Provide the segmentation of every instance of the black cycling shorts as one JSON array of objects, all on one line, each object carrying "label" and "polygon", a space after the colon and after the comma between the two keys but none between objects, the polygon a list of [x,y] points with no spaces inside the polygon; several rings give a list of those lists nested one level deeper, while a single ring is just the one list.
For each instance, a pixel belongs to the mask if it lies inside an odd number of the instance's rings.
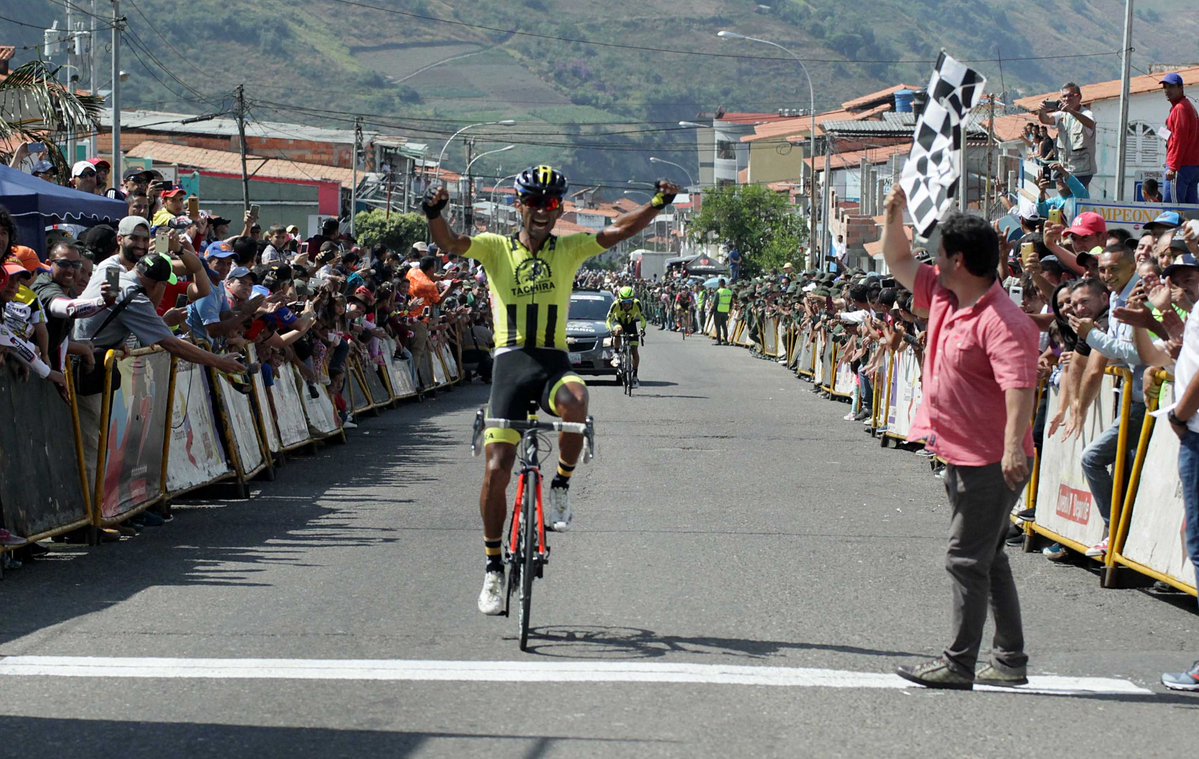
[{"label": "black cycling shorts", "polygon": [[[583,379],[573,372],[567,353],[561,350],[538,348],[523,348],[505,352],[495,356],[492,372],[492,384],[487,414],[491,418],[521,421],[527,419],[532,404],[536,403],[547,413],[558,416],[553,400],[559,388],[564,384],[575,383],[585,385]],[[485,433],[485,445],[497,442],[517,444],[522,434],[512,429],[488,428]]]}]

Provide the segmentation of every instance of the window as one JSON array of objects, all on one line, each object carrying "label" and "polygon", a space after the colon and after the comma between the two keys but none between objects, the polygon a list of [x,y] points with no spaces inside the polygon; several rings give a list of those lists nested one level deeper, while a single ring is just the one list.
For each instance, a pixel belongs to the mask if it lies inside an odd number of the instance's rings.
[{"label": "window", "polygon": [[1162,153],[1163,142],[1157,135],[1152,127],[1142,122],[1129,122],[1126,138],[1126,165],[1155,168],[1159,168],[1165,159]]},{"label": "window", "polygon": [[724,140],[718,140],[716,146],[717,154],[717,158],[721,160],[736,160],[736,155],[735,147],[732,142]]}]

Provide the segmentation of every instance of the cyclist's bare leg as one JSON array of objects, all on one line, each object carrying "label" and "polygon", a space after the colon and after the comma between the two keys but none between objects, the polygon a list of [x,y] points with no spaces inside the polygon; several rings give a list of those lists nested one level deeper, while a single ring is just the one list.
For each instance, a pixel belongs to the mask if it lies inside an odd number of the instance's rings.
[{"label": "cyclist's bare leg", "polygon": [[484,539],[502,539],[504,535],[504,522],[506,518],[507,506],[506,494],[515,460],[516,446],[510,443],[492,442],[485,447],[485,457],[486,465],[480,500],[480,508],[484,529]]},{"label": "cyclist's bare leg", "polygon": [[[588,411],[589,396],[586,385],[576,382],[570,382],[562,385],[558,390],[554,400],[555,409],[563,421],[575,423],[585,423]],[[580,456],[584,440],[582,435],[571,433],[561,433],[559,437],[559,450],[561,460],[571,466],[576,465]]]},{"label": "cyclist's bare leg", "polygon": [[631,349],[633,360],[633,370],[635,375],[638,373],[640,360],[639,349],[635,344]]}]

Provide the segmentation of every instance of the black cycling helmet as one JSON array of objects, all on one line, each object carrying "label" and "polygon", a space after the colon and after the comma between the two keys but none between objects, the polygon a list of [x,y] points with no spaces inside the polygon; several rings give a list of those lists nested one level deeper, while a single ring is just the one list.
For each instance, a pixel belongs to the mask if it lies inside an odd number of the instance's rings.
[{"label": "black cycling helmet", "polygon": [[548,165],[530,166],[517,177],[514,184],[515,189],[519,195],[532,194],[547,195],[561,197],[565,195],[568,187],[568,183],[564,175]]}]

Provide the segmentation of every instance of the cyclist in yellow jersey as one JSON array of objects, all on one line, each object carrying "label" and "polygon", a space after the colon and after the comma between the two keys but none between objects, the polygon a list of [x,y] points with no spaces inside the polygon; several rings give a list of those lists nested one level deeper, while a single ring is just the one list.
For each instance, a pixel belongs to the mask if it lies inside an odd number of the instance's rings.
[{"label": "cyclist in yellow jersey", "polygon": [[[631,348],[633,359],[633,385],[639,387],[638,372],[640,359],[638,345],[638,322],[640,322],[640,335],[644,335],[647,320],[642,311],[641,304],[635,295],[633,287],[625,286],[620,288],[617,294],[618,298],[611,306],[607,316],[606,324],[613,333],[615,339],[613,348],[619,353],[622,341],[626,339],[631,340]],[[616,359],[612,364],[616,366]]]},{"label": "cyclist in yellow jersey", "polygon": [[[522,229],[513,237],[487,233],[471,237],[455,233],[440,215],[450,199],[445,187],[430,189],[422,204],[433,240],[441,250],[479,260],[486,270],[491,297],[496,345],[488,417],[525,420],[531,401],[568,422],[583,423],[587,419],[588,395],[585,383],[571,368],[566,350],[566,325],[574,279],[582,263],[644,230],[681,189],[676,185],[660,180],[652,202],[619,217],[601,231],[556,237],[551,230],[564,211],[563,201],[568,185],[565,176],[548,165],[527,168],[514,180]],[[485,432],[486,465],[480,501],[487,563],[484,584],[478,603],[481,612],[494,616],[502,611],[503,566],[501,544],[507,509],[507,492],[520,434],[512,430],[491,428]],[[568,528],[571,518],[567,489],[583,445],[582,435],[563,433],[559,440],[560,458],[557,473],[551,482],[547,525],[558,531]]]}]

